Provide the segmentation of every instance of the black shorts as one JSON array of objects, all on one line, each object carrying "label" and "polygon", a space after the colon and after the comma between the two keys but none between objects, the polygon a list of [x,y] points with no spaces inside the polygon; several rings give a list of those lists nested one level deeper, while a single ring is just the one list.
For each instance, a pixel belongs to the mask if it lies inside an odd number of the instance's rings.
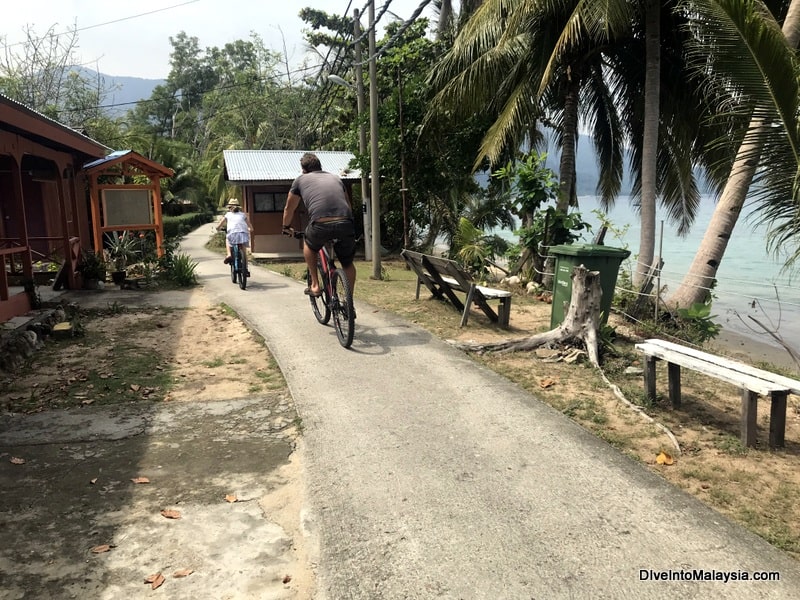
[{"label": "black shorts", "polygon": [[354,221],[350,219],[339,221],[310,223],[305,229],[305,242],[313,251],[318,252],[329,240],[336,240],[333,247],[336,256],[343,267],[351,266],[355,253],[356,247]]}]

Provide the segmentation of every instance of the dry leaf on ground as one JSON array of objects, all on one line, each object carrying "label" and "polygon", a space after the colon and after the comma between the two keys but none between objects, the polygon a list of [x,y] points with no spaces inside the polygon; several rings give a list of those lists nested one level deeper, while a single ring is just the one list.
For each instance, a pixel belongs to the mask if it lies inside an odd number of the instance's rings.
[{"label": "dry leaf on ground", "polygon": [[233,494],[229,494],[225,496],[225,500],[230,503],[232,503],[237,502],[238,498],[234,495]]},{"label": "dry leaf on ground", "polygon": [[181,518],[181,514],[178,510],[164,509],[166,510],[162,510],[160,514],[166,518],[171,519],[179,519]]},{"label": "dry leaf on ground", "polygon": [[662,465],[670,465],[674,464],[674,460],[672,456],[662,451],[659,454],[656,459],[656,463]]},{"label": "dry leaf on ground", "polygon": [[109,544],[102,544],[104,545],[99,545],[92,548],[91,547],[91,552],[94,553],[104,553],[110,551],[110,549],[115,547]]},{"label": "dry leaf on ground", "polygon": [[188,576],[194,572],[193,569],[179,569],[181,570],[176,570],[172,575],[173,578],[180,578]]},{"label": "dry leaf on ground", "polygon": [[21,465],[26,463],[26,460],[22,458],[16,457],[12,457],[9,462],[16,465]]},{"label": "dry leaf on ground", "polygon": [[539,384],[541,388],[547,388],[551,387],[557,383],[557,380],[553,378],[549,377],[544,377],[539,380]]},{"label": "dry leaf on ground", "polygon": [[154,574],[149,576],[145,578],[144,583],[151,584],[151,589],[155,590],[159,587],[164,583],[165,579],[161,572]]},{"label": "dry leaf on ground", "polygon": [[132,478],[131,481],[136,484],[145,484],[150,483],[150,480],[146,477],[141,476],[143,477],[140,477]]},{"label": "dry leaf on ground", "polygon": [[286,575],[285,575],[282,581],[282,583],[287,584],[292,581],[292,576],[288,574]]}]

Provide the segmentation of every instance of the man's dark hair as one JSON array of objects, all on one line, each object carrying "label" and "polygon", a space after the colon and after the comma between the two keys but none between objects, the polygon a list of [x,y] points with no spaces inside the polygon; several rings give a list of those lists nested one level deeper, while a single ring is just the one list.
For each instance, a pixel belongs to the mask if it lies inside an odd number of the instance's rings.
[{"label": "man's dark hair", "polygon": [[321,164],[319,158],[313,153],[305,153],[300,160],[301,167],[304,172],[322,171]]}]

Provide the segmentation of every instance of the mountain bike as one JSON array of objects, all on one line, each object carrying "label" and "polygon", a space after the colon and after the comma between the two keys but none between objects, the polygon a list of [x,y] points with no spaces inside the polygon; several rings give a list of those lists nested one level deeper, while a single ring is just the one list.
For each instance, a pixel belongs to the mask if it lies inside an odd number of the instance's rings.
[{"label": "mountain bike", "polygon": [[[337,268],[332,254],[333,240],[322,247],[318,252],[317,265],[319,281],[322,292],[321,296],[308,295],[313,314],[319,323],[325,325],[333,318],[333,325],[340,343],[345,348],[349,348],[353,341],[354,333],[355,310],[353,305],[352,288],[344,270]],[[305,233],[292,230],[291,235],[296,238],[303,239]],[[306,277],[308,289],[312,284],[311,274],[307,272]]]},{"label": "mountain bike", "polygon": [[240,244],[235,244],[231,246],[232,258],[230,263],[231,273],[231,278],[233,283],[238,283],[241,290],[246,289],[247,281],[249,274],[246,253],[241,249]]},{"label": "mountain bike", "polygon": [[[233,283],[238,283],[242,290],[246,289],[247,283],[247,279],[250,275],[247,262],[246,252],[239,243],[231,246],[231,261],[226,260],[230,266],[231,272],[231,279]],[[220,229],[215,227],[213,230],[216,232],[220,231],[225,232],[225,228]]]}]

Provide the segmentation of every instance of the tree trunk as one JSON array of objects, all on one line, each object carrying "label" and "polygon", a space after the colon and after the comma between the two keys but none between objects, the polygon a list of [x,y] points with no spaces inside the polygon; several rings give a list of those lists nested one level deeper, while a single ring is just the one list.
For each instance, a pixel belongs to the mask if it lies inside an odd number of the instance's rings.
[{"label": "tree trunk", "polygon": [[641,284],[653,261],[655,245],[657,181],[656,174],[657,166],[660,108],[660,0],[645,0],[645,26],[646,60],[643,137],[641,175],[640,210],[641,223],[639,252],[636,269],[633,275],[633,282],[637,287]]},{"label": "tree trunk", "polygon": [[567,212],[569,208],[577,202],[577,196],[575,188],[576,176],[576,148],[578,136],[578,106],[579,80],[574,74],[567,83],[568,87],[564,102],[564,118],[561,145],[561,154],[559,170],[560,177],[559,186],[559,196],[556,207],[560,212]]},{"label": "tree trunk", "polygon": [[[754,176],[759,163],[760,147],[753,139],[758,139],[757,130],[766,126],[761,118],[754,118],[749,124],[748,133],[738,151],[725,186],[691,266],[680,285],[667,302],[668,305],[679,308],[688,308],[707,299],[734,228],[737,222]],[[796,48],[800,39],[800,0],[792,0],[784,22],[782,30],[792,48]]]},{"label": "tree trunk", "polygon": [[507,340],[491,343],[453,343],[456,347],[468,351],[486,352],[490,351],[509,352],[530,350],[548,344],[581,341],[585,347],[591,363],[599,368],[598,333],[599,329],[602,293],[599,271],[590,271],[581,265],[574,268],[572,276],[573,281],[569,308],[562,324],[555,329],[528,337]]}]

